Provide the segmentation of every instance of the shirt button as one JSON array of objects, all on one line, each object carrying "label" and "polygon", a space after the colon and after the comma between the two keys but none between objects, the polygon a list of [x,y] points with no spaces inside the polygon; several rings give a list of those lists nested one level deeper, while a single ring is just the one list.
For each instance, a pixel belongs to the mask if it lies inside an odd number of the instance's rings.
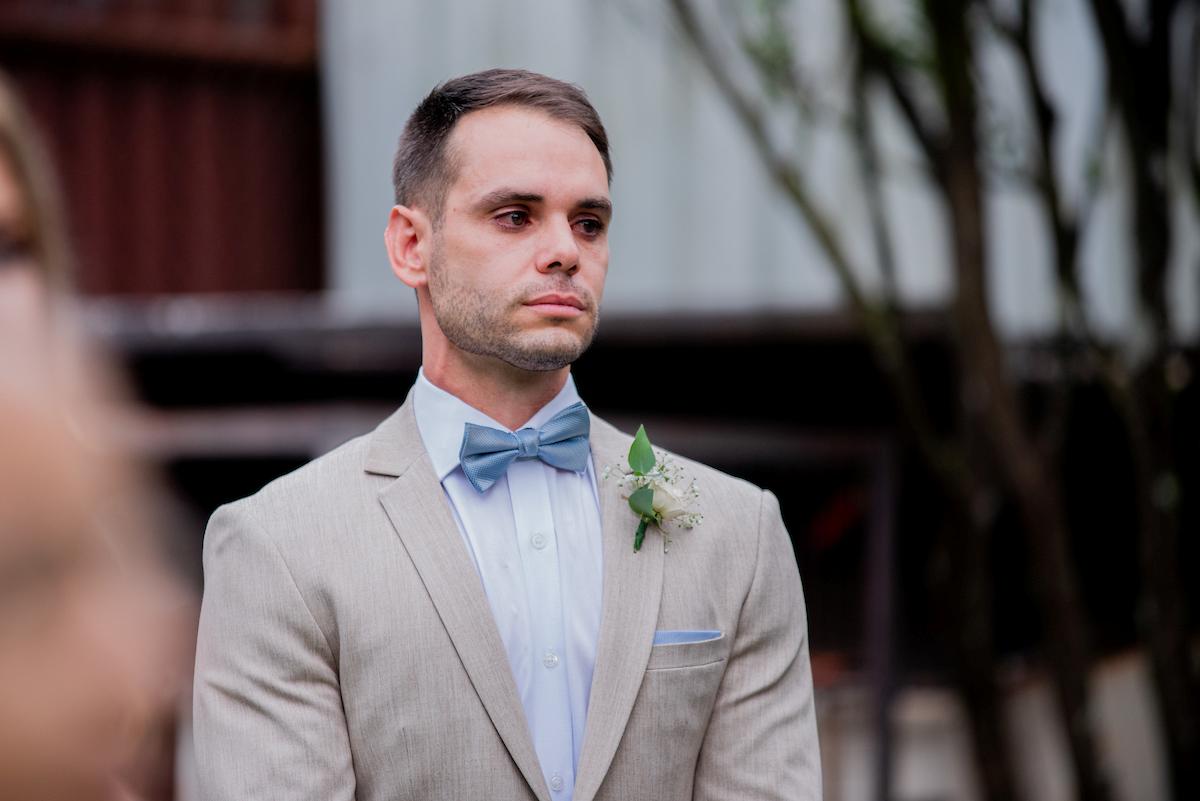
[{"label": "shirt button", "polygon": [[550,777],[550,786],[553,791],[557,792],[562,790],[565,782],[560,774],[556,773]]},{"label": "shirt button", "polygon": [[547,537],[540,531],[533,534],[530,539],[530,543],[534,548],[539,550],[544,549],[547,543]]},{"label": "shirt button", "polygon": [[548,649],[543,656],[543,665],[548,669],[554,669],[559,663],[559,658],[554,650]]}]

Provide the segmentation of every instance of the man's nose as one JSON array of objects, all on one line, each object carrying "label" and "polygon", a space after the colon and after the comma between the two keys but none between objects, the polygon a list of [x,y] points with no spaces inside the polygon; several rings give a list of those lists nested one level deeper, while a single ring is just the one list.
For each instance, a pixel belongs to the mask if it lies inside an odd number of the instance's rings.
[{"label": "man's nose", "polygon": [[579,246],[569,221],[564,218],[555,220],[553,224],[546,226],[542,250],[538,258],[538,270],[545,272],[557,270],[571,276],[579,270]]}]

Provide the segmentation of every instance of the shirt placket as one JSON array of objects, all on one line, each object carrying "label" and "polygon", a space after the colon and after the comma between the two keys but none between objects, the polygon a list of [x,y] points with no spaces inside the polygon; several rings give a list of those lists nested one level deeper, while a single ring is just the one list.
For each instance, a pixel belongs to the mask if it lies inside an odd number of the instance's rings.
[{"label": "shirt placket", "polygon": [[572,795],[574,778],[572,729],[556,527],[544,464],[537,460],[513,462],[508,471],[518,549],[523,569],[528,606],[532,673],[528,697],[522,698],[535,747],[547,784],[555,799],[569,799]]}]

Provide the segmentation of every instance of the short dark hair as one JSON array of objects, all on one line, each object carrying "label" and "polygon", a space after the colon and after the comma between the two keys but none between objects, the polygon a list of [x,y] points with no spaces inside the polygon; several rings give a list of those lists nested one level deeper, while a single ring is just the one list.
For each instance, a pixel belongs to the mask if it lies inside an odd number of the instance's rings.
[{"label": "short dark hair", "polygon": [[511,69],[491,69],[451,79],[434,88],[409,117],[399,141],[393,165],[393,182],[396,205],[423,205],[436,225],[440,224],[448,189],[456,177],[456,168],[446,151],[449,137],[458,120],[470,112],[494,106],[511,105],[537,109],[556,119],[576,124],[587,134],[601,155],[611,185],[612,171],[607,134],[596,111],[580,87],[530,71]]}]

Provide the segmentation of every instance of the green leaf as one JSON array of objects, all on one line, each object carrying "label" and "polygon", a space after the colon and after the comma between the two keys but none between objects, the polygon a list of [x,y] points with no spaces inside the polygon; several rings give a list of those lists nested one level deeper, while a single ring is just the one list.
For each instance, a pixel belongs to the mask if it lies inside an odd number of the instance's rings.
[{"label": "green leaf", "polygon": [[639,551],[644,539],[646,529],[649,521],[647,519],[643,519],[640,524],[635,534],[634,545],[634,553]]},{"label": "green leaf", "polygon": [[654,518],[655,514],[653,508],[653,489],[649,487],[642,487],[632,493],[629,499],[629,503],[632,509],[644,518]]},{"label": "green leaf", "polygon": [[655,457],[649,440],[645,432],[644,425],[640,425],[629,452],[629,463],[632,471],[637,475],[641,476],[652,471],[655,465]]}]

